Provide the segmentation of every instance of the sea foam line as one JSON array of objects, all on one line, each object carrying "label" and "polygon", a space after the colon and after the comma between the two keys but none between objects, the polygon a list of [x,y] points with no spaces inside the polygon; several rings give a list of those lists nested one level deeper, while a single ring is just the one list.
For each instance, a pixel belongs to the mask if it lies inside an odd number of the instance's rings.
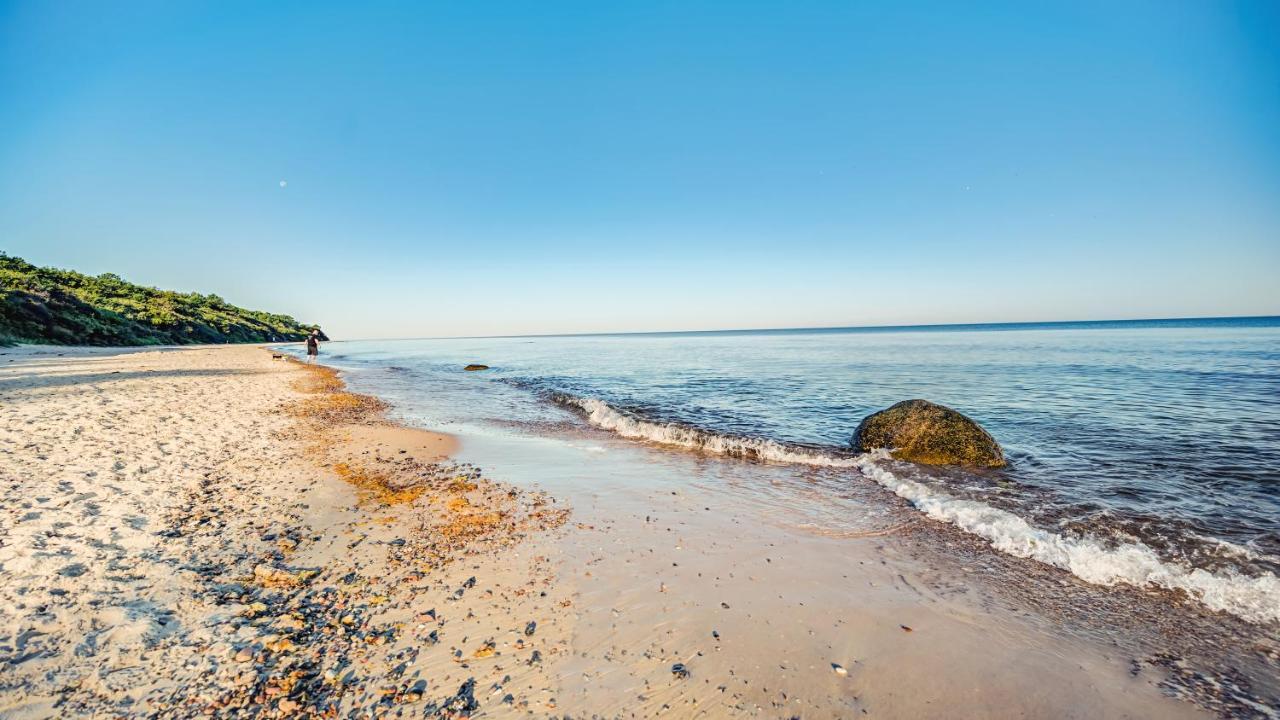
[{"label": "sea foam line", "polygon": [[647,421],[618,410],[599,399],[556,394],[552,400],[583,412],[590,424],[628,438],[745,459],[853,469],[910,502],[930,518],[946,522],[989,541],[993,548],[1011,555],[1031,559],[1069,571],[1086,582],[1106,586],[1123,583],[1141,587],[1151,586],[1183,591],[1213,610],[1227,612],[1254,623],[1280,622],[1280,579],[1270,571],[1252,577],[1235,572],[1215,574],[1203,569],[1163,561],[1148,545],[1132,541],[1110,548],[1090,538],[1070,538],[1033,526],[1018,515],[977,501],[955,498],[911,479],[899,477],[877,462],[889,458],[884,451],[844,456],[795,447],[767,439],[727,436],[678,424]]}]

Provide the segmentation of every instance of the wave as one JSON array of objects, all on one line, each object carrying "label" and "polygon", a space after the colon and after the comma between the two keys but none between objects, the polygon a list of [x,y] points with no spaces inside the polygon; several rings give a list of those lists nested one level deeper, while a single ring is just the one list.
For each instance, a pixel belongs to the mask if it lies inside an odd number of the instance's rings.
[{"label": "wave", "polygon": [[1034,526],[1016,514],[977,501],[953,497],[910,478],[901,477],[882,465],[889,457],[885,451],[858,454],[834,449],[810,448],[763,438],[725,435],[677,423],[652,421],[616,408],[601,400],[554,393],[551,400],[581,412],[590,424],[627,438],[747,460],[852,469],[905,499],[930,518],[945,522],[987,540],[998,551],[1061,568],[1092,584],[1107,586],[1122,584],[1182,591],[1213,610],[1226,612],[1255,623],[1280,623],[1280,578],[1269,571],[1253,576],[1231,571],[1216,573],[1161,559],[1153,549],[1138,541],[1110,545],[1091,538],[1071,538]]},{"label": "wave", "polygon": [[664,423],[640,419],[624,411],[617,410],[603,401],[592,398],[583,398],[554,392],[550,398],[557,403],[583,412],[590,424],[630,439],[642,440],[730,457],[750,460],[819,466],[855,468],[859,466],[860,456],[850,453],[845,457],[825,450],[783,443],[768,439],[719,434],[677,423]]}]

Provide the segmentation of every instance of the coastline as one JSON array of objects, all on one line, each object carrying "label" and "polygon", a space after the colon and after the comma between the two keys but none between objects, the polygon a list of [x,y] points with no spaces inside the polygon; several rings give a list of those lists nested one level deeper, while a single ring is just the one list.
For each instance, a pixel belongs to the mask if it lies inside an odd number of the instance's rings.
[{"label": "coastline", "polygon": [[[651,449],[618,443],[582,454],[541,442],[446,436],[385,421],[381,401],[347,392],[335,371],[273,360],[261,347],[233,347],[35,357],[0,365],[5,437],[17,450],[0,458],[10,483],[0,561],[6,584],[5,660],[17,669],[0,686],[0,717],[40,717],[47,711],[185,717],[211,710],[277,716],[380,708],[451,717],[517,715],[844,717],[853,715],[983,717],[1204,717],[1204,708],[1169,696],[1168,673],[1086,634],[1060,633],[1051,616],[1009,602],[965,577],[970,568],[932,566],[911,553],[911,532],[877,525],[858,537],[826,537],[768,522],[761,508],[739,503],[696,483],[638,489],[628,476],[655,472]],[[33,532],[63,521],[86,537],[35,544]],[[662,470],[682,478],[699,460],[674,454]]]},{"label": "coastline", "polygon": [[480,700],[541,713],[555,704],[548,664],[529,660],[563,653],[569,631],[545,558],[538,554],[565,513],[547,499],[499,485],[441,457],[451,446],[448,437],[382,422],[378,401],[343,392],[333,372],[276,360],[260,347],[235,346],[119,353],[29,350],[21,361],[3,364],[0,389],[4,410],[5,513],[0,554],[3,672],[0,676],[0,717],[197,717],[233,714],[264,717],[309,717],[406,707],[447,717],[467,717]]}]

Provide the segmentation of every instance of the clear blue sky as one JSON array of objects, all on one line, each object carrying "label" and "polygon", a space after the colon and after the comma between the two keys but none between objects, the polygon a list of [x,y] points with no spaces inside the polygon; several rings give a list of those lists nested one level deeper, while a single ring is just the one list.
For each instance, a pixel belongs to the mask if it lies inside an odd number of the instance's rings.
[{"label": "clear blue sky", "polygon": [[155,2],[0,2],[0,248],[37,263],[120,275],[149,285],[219,293],[231,301],[319,322],[337,337],[358,337],[1280,314],[1280,3],[1173,0],[1039,3],[765,2]]}]

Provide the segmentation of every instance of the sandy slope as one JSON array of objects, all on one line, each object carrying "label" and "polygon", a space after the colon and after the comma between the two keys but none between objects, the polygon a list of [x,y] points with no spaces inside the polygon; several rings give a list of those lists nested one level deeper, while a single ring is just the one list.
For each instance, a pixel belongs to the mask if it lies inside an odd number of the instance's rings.
[{"label": "sandy slope", "polygon": [[540,529],[560,521],[540,503],[435,460],[451,447],[448,437],[379,425],[364,408],[341,403],[342,394],[307,395],[294,387],[304,371],[257,348],[236,347],[118,354],[24,349],[0,357],[0,717],[104,716],[299,715],[411,704],[416,714],[467,715],[480,697],[512,707],[554,708],[552,686],[533,652],[549,658],[562,650],[568,628],[556,624],[567,598],[557,591],[539,554]]}]

